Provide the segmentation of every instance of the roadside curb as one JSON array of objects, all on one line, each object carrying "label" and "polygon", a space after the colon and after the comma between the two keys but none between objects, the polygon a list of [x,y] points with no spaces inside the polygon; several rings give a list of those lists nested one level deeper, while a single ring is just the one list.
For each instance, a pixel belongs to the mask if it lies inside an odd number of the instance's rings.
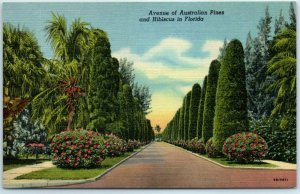
[{"label": "roadside curb", "polygon": [[136,152],[125,158],[116,164],[114,165],[110,168],[105,171],[101,174],[94,178],[96,180],[98,180],[104,176],[115,168],[122,164],[122,163],[126,161],[130,158],[136,155],[149,146],[154,142],[152,142],[148,144],[143,147],[139,148],[141,149]]},{"label": "roadside curb", "polygon": [[[55,180],[35,179],[29,179],[17,180],[20,181],[28,181],[33,180],[38,182],[25,183],[5,184],[3,181],[3,188],[6,189],[12,189],[31,188],[46,188],[44,187],[50,188],[54,186],[63,186],[76,184],[80,184],[92,182],[98,180],[117,167],[132,157],[136,155],[152,144],[153,142],[150,143],[142,147],[138,150],[122,160],[106,170],[104,172],[97,176],[93,178],[86,179],[80,180]],[[46,181],[41,183],[40,183],[37,181]]]},{"label": "roadside curb", "polygon": [[[203,156],[201,156],[201,155],[190,151],[175,145],[168,143],[169,144],[179,149],[189,153],[197,157],[204,159],[221,167],[229,169],[260,169],[265,170],[263,169],[268,170],[282,170],[295,171],[298,169],[293,169],[277,167],[251,167],[247,166],[249,167],[237,166],[226,166],[212,160]],[[167,143],[166,141],[165,143]]]}]

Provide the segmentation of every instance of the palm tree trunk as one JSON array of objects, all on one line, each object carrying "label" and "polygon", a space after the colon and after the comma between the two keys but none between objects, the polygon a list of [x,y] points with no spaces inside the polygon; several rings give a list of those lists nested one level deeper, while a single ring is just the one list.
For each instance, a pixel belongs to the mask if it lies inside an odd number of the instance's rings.
[{"label": "palm tree trunk", "polygon": [[68,115],[68,123],[67,130],[71,130],[72,122],[73,122],[73,118],[75,111],[75,105],[72,103],[69,108]]}]

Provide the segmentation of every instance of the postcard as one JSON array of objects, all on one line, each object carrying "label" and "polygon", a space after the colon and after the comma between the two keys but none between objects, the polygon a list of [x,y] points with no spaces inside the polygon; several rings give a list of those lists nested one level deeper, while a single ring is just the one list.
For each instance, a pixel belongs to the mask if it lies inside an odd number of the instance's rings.
[{"label": "postcard", "polygon": [[3,2],[3,187],[7,189],[14,188],[74,188],[151,189],[282,188],[296,188],[296,51],[296,2],[255,2],[202,2]]}]

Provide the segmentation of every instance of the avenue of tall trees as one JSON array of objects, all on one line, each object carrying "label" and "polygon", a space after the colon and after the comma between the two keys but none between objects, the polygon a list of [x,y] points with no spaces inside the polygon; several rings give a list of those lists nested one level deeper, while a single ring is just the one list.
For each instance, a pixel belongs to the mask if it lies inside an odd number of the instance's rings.
[{"label": "avenue of tall trees", "polygon": [[[145,117],[150,108],[151,95],[148,87],[137,83],[134,78],[133,62],[123,59],[119,60],[111,56],[110,42],[107,34],[103,30],[91,27],[89,23],[83,21],[79,18],[74,20],[69,26],[64,16],[52,13],[52,19],[45,24],[44,30],[47,36],[47,40],[53,49],[54,57],[50,59],[44,58],[34,34],[27,29],[5,23],[3,27],[4,93],[4,156],[11,157],[17,154],[18,150],[16,146],[19,142],[26,144],[33,142],[50,140],[54,135],[64,130],[69,130],[77,128],[91,129],[100,133],[113,133],[125,140],[133,139],[145,142],[154,139],[154,134],[150,121]],[[28,135],[20,139],[18,134],[30,132],[34,129],[34,136]]]},{"label": "avenue of tall trees", "polygon": [[267,158],[292,162],[296,162],[296,17],[293,3],[291,3],[289,13],[289,21],[284,18],[281,11],[274,21],[275,26],[272,29],[272,16],[270,16],[268,6],[265,10],[265,16],[261,18],[257,26],[258,32],[254,38],[249,31],[244,48],[240,41],[236,39],[231,40],[229,43],[225,40],[218,59],[212,61],[210,65],[208,75],[205,77],[201,88],[197,82],[192,88],[184,97],[182,105],[163,131],[163,138],[168,141],[185,141],[195,139],[199,140],[205,144],[211,137],[214,147],[221,154],[224,142],[231,135],[241,132],[254,132],[262,136],[268,144],[269,153]]}]

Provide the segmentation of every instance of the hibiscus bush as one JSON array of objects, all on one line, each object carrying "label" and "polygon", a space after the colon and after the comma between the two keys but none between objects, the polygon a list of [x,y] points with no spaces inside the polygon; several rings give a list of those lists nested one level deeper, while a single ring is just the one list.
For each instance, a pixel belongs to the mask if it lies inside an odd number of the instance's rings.
[{"label": "hibiscus bush", "polygon": [[231,136],[225,140],[223,147],[223,152],[229,160],[245,163],[254,162],[252,161],[260,160],[267,155],[268,151],[268,147],[266,142],[262,137],[255,133],[249,132],[241,132],[243,133],[238,133]]},{"label": "hibiscus bush", "polygon": [[214,158],[221,157],[223,154],[218,151],[213,143],[213,138],[210,138],[206,143],[205,149],[206,147],[206,152],[209,158]]},{"label": "hibiscus bush", "polygon": [[107,149],[108,153],[106,154],[111,157],[114,157],[123,155],[127,150],[127,146],[126,141],[123,140],[112,134],[110,134],[105,136],[106,141],[105,142]]},{"label": "hibiscus bush", "polygon": [[201,154],[205,154],[206,152],[205,148],[205,144],[200,140],[196,139],[192,139],[192,140],[187,141],[185,147],[187,147],[187,149],[193,152]]},{"label": "hibiscus bush", "polygon": [[99,133],[88,130],[77,129],[75,130],[64,131],[59,134],[55,135],[52,141],[50,146],[51,152],[51,156],[53,163],[59,167],[66,168],[88,168],[93,167],[100,166],[105,157],[107,153],[107,150],[104,137],[99,134]]},{"label": "hibiscus bush", "polygon": [[138,149],[141,145],[141,143],[139,141],[135,140],[128,140],[127,145],[127,150],[128,152],[132,152],[134,149]]},{"label": "hibiscus bush", "polygon": [[41,154],[45,153],[46,148],[44,144],[42,143],[30,143],[26,145],[27,149],[28,150],[26,150],[28,154],[35,155],[36,159],[38,159],[38,155]]}]

